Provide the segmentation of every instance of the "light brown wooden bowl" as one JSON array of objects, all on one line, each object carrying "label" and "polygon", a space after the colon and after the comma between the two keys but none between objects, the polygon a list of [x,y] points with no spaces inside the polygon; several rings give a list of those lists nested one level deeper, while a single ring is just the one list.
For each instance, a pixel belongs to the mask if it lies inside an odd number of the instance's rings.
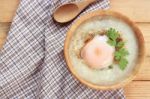
[{"label": "light brown wooden bowl", "polygon": [[[72,26],[67,33],[66,39],[65,40],[64,51],[65,57],[68,67],[71,72],[80,82],[89,87],[94,89],[101,90],[115,89],[120,88],[126,85],[134,79],[136,75],[139,71],[141,66],[141,64],[144,58],[144,40],[143,36],[141,32],[134,22],[133,23],[130,19],[123,15],[119,13],[112,11],[107,10],[103,11],[104,10],[100,10],[96,11],[93,12],[89,13],[88,13],[79,18]],[[69,47],[71,38],[74,32],[82,22],[86,21],[86,20],[95,16],[105,16],[107,15],[112,16],[122,20],[128,24],[133,30],[136,36],[138,44],[138,58],[136,62],[136,64],[130,76],[120,82],[119,82],[115,84],[106,86],[102,85],[98,85],[91,83],[87,81],[86,81],[79,76],[74,69],[72,64],[71,61],[69,54]]]}]

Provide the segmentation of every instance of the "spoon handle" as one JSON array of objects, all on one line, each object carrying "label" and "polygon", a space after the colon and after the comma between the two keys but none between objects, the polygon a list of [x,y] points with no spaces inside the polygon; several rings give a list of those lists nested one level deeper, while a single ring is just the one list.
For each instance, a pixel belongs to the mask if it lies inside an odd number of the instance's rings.
[{"label": "spoon handle", "polygon": [[81,11],[86,8],[86,7],[92,3],[96,2],[96,0],[84,0],[82,1],[77,3],[77,5]]},{"label": "spoon handle", "polygon": [[96,2],[96,0],[86,0],[85,1],[90,3],[88,4],[94,3],[92,2]]}]

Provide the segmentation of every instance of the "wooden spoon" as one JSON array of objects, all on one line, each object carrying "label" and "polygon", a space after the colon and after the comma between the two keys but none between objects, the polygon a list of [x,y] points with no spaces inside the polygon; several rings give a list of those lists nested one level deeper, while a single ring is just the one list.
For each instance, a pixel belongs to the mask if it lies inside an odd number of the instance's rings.
[{"label": "wooden spoon", "polygon": [[68,22],[72,20],[84,9],[90,4],[96,1],[97,0],[85,0],[81,2],[78,2],[74,3],[76,2],[65,4],[57,8],[53,15],[54,19],[58,22],[63,23]]}]

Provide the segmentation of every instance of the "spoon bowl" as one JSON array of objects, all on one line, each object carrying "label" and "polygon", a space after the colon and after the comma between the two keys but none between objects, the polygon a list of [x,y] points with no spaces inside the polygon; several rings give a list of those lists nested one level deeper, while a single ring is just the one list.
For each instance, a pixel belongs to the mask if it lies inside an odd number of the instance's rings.
[{"label": "spoon bowl", "polygon": [[71,3],[65,4],[57,8],[53,15],[54,20],[60,23],[63,23],[68,22],[72,20],[84,9],[90,4],[96,1],[97,0],[85,0],[81,2]]},{"label": "spoon bowl", "polygon": [[73,19],[78,15],[79,11],[79,9],[77,5],[73,3],[69,3],[71,4],[66,4],[62,6],[61,6],[55,11],[54,16],[53,16],[56,21],[62,23],[67,22]]}]

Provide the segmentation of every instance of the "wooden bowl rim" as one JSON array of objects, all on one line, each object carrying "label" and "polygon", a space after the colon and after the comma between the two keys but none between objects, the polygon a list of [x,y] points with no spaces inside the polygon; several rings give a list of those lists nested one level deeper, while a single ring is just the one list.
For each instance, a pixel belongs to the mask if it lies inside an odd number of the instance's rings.
[{"label": "wooden bowl rim", "polygon": [[[76,78],[82,83],[87,86],[94,89],[99,90],[104,90],[117,89],[122,87],[126,85],[134,79],[139,71],[141,67],[141,64],[144,58],[144,52],[145,54],[144,50],[145,52],[144,40],[143,36],[141,32],[135,23],[133,22],[127,17],[117,12],[116,12],[109,10],[98,10],[96,11],[95,11],[85,14],[82,16],[77,20],[76,21],[71,27],[67,33],[64,45],[64,53],[66,62],[68,67],[70,71],[74,76]],[[74,69],[72,64],[70,60],[69,53],[69,46],[71,38],[73,33],[80,24],[86,20],[95,16],[104,16],[107,15],[111,16],[116,17],[122,20],[126,23],[132,28],[137,39],[138,45],[138,56],[135,67],[129,77],[128,77],[120,82],[116,83],[112,85],[106,85],[108,86],[102,85],[97,85],[89,82],[85,80],[78,75]]]}]

